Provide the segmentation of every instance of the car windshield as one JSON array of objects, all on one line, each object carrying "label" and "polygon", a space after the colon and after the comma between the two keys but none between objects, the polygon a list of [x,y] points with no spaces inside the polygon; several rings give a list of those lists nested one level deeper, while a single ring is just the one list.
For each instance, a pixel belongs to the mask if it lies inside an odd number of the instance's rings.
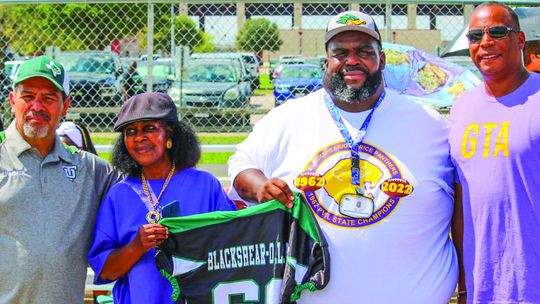
[{"label": "car windshield", "polygon": [[89,57],[88,55],[76,54],[64,54],[59,57],[59,61],[63,64],[68,73],[73,74],[85,74],[89,73],[98,74],[111,74],[114,72],[114,68],[112,58],[108,56],[99,57],[95,56]]},{"label": "car windshield", "polygon": [[257,61],[255,57],[247,55],[242,55],[242,59],[243,58],[245,62],[252,64],[257,64]]},{"label": "car windshield", "polygon": [[317,79],[322,78],[321,70],[317,68],[300,68],[296,67],[298,68],[287,68],[283,69],[279,75],[280,80],[281,79],[313,79],[313,78]]},{"label": "car windshield", "polygon": [[[173,70],[172,65],[168,64],[153,63],[152,73],[154,78],[162,79],[166,79],[167,78],[171,75],[173,75]],[[138,64],[137,71],[139,75],[142,79],[146,79],[148,75],[148,67],[146,63],[143,63],[139,62]]]},{"label": "car windshield", "polygon": [[184,75],[184,80],[190,82],[237,82],[237,78],[236,73],[234,67],[228,65],[220,64],[212,64],[195,64],[187,67],[186,72]]}]

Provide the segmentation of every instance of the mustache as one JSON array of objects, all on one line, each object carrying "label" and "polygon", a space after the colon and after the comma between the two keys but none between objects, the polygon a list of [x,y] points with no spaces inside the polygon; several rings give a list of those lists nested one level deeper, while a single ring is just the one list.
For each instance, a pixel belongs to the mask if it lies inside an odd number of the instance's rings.
[{"label": "mustache", "polygon": [[50,115],[47,113],[43,112],[29,111],[24,116],[25,119],[28,119],[30,117],[43,117],[49,120],[50,120]]},{"label": "mustache", "polygon": [[355,65],[357,66],[345,66],[340,72],[341,75],[343,75],[347,72],[354,71],[359,71],[364,72],[364,73],[369,75],[370,73],[367,68],[363,67],[359,65]]}]

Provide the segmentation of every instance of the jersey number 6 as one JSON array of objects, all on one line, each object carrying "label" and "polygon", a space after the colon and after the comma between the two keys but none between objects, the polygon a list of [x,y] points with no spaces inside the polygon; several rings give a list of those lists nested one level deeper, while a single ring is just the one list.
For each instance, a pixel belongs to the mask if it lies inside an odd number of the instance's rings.
[{"label": "jersey number 6", "polygon": [[230,282],[223,282],[216,285],[212,290],[212,304],[230,304],[230,296],[242,296],[243,298],[242,303],[255,303],[268,304],[279,303],[279,296],[281,287],[282,279],[277,278],[273,278],[265,285],[264,302],[261,302],[259,296],[260,286],[253,280],[245,280]]}]

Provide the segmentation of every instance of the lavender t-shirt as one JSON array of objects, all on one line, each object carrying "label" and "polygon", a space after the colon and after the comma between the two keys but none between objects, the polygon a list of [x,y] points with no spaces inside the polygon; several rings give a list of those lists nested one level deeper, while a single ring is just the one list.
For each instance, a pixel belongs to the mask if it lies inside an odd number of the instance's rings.
[{"label": "lavender t-shirt", "polygon": [[484,84],[470,92],[463,94],[455,104],[450,115],[450,142],[452,159],[458,170],[459,180],[463,187],[464,231],[464,262],[468,296],[468,303],[540,303],[540,75],[533,73],[523,85],[510,94],[497,98],[487,96]]}]

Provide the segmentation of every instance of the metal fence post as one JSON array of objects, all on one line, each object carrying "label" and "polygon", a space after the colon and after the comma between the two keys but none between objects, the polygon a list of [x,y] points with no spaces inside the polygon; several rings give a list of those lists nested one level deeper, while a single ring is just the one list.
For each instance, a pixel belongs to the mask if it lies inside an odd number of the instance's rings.
[{"label": "metal fence post", "polygon": [[171,46],[170,53],[171,51],[170,57],[173,58],[174,58],[175,43],[175,23],[174,21],[175,17],[174,8],[174,4],[171,4],[170,12],[171,24],[171,38],[170,36],[171,42]]},{"label": "metal fence post", "polygon": [[390,1],[391,0],[387,0],[386,2],[385,19],[385,37],[386,42],[393,42],[392,39],[391,31],[392,19],[392,5]]},{"label": "metal fence post", "polygon": [[147,39],[147,60],[148,60],[147,64],[148,74],[146,88],[146,92],[152,92],[153,86],[153,79],[152,75],[153,67],[153,46],[154,32],[153,34],[154,28],[154,3],[148,3],[148,11],[147,22],[148,26]]}]

